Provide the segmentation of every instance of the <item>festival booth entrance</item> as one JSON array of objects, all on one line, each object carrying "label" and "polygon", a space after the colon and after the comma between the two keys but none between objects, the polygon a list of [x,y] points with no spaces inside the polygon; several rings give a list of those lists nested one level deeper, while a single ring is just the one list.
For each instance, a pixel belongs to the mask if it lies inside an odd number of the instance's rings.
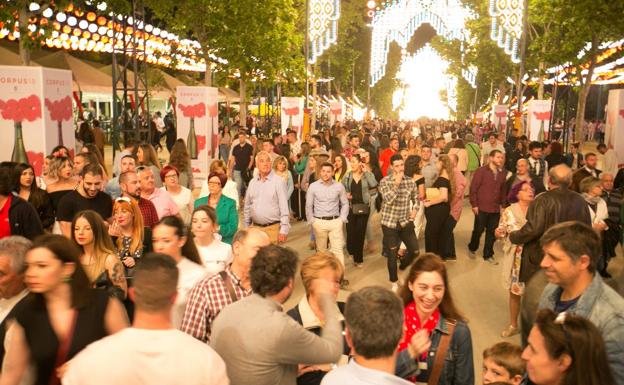
[{"label": "festival booth entrance", "polygon": [[528,104],[528,114],[527,118],[528,126],[528,137],[530,141],[538,141],[542,142],[546,139],[548,134],[551,114],[551,100],[536,100],[530,100]]},{"label": "festival booth entrance", "polygon": [[615,89],[609,91],[608,101],[606,115],[605,137],[604,142],[606,145],[613,148],[617,155],[618,166],[624,163],[624,89]]},{"label": "festival booth entrance", "polygon": [[4,134],[0,146],[0,160],[32,164],[36,174],[40,176],[45,154],[51,153],[53,148],[58,145],[65,145],[72,153],[75,145],[73,122],[72,93],[72,71],[38,67],[14,66],[0,66],[0,126]]}]

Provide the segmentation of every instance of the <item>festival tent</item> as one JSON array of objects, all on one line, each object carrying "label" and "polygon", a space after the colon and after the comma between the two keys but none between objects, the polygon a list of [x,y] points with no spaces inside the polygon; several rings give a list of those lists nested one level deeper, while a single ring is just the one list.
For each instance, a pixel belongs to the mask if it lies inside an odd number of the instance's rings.
[{"label": "festival tent", "polygon": [[82,61],[63,51],[59,51],[37,59],[36,62],[42,66],[47,67],[60,69],[71,70],[74,83],[73,91],[99,93],[110,94],[112,87],[112,78],[98,70],[98,69]]},{"label": "festival tent", "polygon": [[[7,48],[0,45],[0,65],[20,66],[23,65],[20,55]],[[31,60],[31,65],[38,65]]]}]

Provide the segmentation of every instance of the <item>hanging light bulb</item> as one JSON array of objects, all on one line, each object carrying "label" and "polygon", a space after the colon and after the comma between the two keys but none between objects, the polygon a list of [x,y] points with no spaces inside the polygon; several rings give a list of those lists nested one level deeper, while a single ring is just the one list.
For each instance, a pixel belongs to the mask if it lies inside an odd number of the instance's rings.
[{"label": "hanging light bulb", "polygon": [[42,14],[45,18],[49,18],[52,17],[53,13],[54,13],[52,9],[50,8],[46,8],[42,13]]},{"label": "hanging light bulb", "polygon": [[62,12],[58,12],[56,16],[56,20],[61,23],[65,22],[67,18],[66,14]]},{"label": "hanging light bulb", "polygon": [[35,12],[39,10],[40,9],[40,5],[38,3],[34,2],[33,2],[29,4],[29,9],[31,12]]}]

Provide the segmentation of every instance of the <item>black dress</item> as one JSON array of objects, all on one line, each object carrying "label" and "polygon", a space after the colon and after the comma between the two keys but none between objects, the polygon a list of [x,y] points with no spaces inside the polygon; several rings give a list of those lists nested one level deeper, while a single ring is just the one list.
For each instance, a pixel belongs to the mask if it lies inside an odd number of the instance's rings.
[{"label": "black dress", "polygon": [[[16,306],[15,319],[23,329],[30,354],[31,363],[36,367],[35,385],[47,385],[51,383],[50,379],[52,375],[56,375],[55,366],[59,345],[58,337],[51,324],[46,304],[40,295],[30,294]],[[92,289],[92,296],[87,305],[77,309],[78,313],[69,351],[62,363],[67,362],[92,342],[99,340],[107,335],[104,323],[105,315],[109,299],[107,293],[101,290]]]},{"label": "black dress", "polygon": [[[369,215],[368,213],[366,214],[354,215],[352,210],[350,208],[346,226],[347,238],[346,240],[348,252],[353,256],[355,263],[363,263],[363,249]],[[357,182],[352,178],[349,188],[352,196],[351,205],[364,203],[362,191],[362,178]],[[360,177],[363,178],[364,174]]]},{"label": "black dress", "polygon": [[55,213],[62,198],[68,193],[75,190],[71,189],[69,190],[59,190],[54,192],[48,193],[50,199],[52,204],[53,210],[54,208]]},{"label": "black dress", "polygon": [[[425,231],[425,248],[427,252],[431,252],[441,256],[444,250],[445,238],[445,229],[446,223],[450,215],[450,206],[449,202],[443,202],[426,208],[425,209],[426,224]],[[443,177],[438,177],[432,185],[433,188],[447,188],[450,200],[450,183],[448,179]]]}]

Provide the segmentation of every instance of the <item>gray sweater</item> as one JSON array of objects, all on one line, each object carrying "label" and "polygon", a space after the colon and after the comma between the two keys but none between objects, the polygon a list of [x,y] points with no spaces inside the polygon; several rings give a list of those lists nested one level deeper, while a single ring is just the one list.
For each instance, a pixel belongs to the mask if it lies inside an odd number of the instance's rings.
[{"label": "gray sweater", "polygon": [[228,375],[232,385],[296,385],[298,364],[321,364],[338,361],[342,353],[342,330],[335,304],[327,294],[321,298],[321,305],[326,321],[320,337],[306,330],[284,312],[280,304],[269,298],[264,298],[256,293],[224,308],[214,321],[211,339],[211,345],[226,363]]}]

